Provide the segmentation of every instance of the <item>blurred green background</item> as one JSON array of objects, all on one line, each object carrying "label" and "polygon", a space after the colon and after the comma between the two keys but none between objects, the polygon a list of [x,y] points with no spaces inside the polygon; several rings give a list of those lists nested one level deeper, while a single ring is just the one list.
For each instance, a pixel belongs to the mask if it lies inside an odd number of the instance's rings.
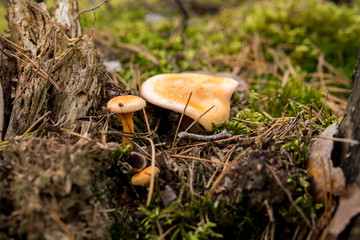
[{"label": "blurred green background", "polygon": [[[291,58],[300,71],[313,72],[316,67],[316,54],[311,44],[315,45],[322,51],[329,62],[342,69],[349,78],[356,62],[356,56],[360,35],[360,0],[353,1],[350,5],[338,5],[322,0],[305,0],[301,1],[291,0],[256,1],[222,1],[218,0],[206,1],[201,0],[193,1],[184,1],[191,14],[191,18],[183,38],[175,38],[170,44],[165,36],[167,32],[176,27],[181,18],[181,14],[176,4],[172,1],[144,0],[133,1],[125,0],[111,0],[94,12],[83,14],[81,20],[83,26],[88,29],[109,30],[115,41],[144,45],[156,56],[160,58],[177,51],[183,51],[185,58],[194,57],[196,52],[200,51],[206,56],[214,56],[234,54],[238,53],[244,45],[248,37],[257,34],[262,38],[267,40],[272,47],[283,49]],[[4,33],[8,23],[4,18],[6,11],[2,3],[0,9],[0,33]],[[86,9],[100,2],[93,0],[79,0],[80,9]],[[190,70],[199,68],[188,63],[182,62],[178,70]],[[54,1],[47,0],[46,3],[51,12],[54,7]],[[172,70],[171,66],[161,66]],[[165,46],[167,51],[163,51]]]}]

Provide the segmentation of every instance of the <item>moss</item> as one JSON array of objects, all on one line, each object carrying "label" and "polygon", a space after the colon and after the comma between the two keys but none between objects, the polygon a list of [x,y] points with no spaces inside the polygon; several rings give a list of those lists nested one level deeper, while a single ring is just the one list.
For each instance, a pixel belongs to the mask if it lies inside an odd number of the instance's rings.
[{"label": "moss", "polygon": [[262,123],[267,121],[268,120],[266,116],[265,115],[248,108],[243,109],[245,110],[240,111],[236,114],[236,118],[241,120],[245,120],[251,122]]},{"label": "moss", "polygon": [[[317,213],[323,208],[323,204],[315,202],[308,189],[310,185],[309,180],[307,176],[298,176],[295,178],[289,178],[288,183],[292,185],[296,189],[296,193],[293,197],[295,202],[304,212],[305,216],[317,220]],[[295,222],[299,221],[300,217],[293,205],[289,204],[288,206],[282,206],[278,211],[281,215],[290,221],[295,223]]]},{"label": "moss", "polygon": [[338,117],[334,115],[332,116],[331,116],[325,119],[323,122],[321,127],[323,128],[321,129],[324,129],[334,123],[338,123],[339,125],[340,121],[341,123],[342,117]]},{"label": "moss", "polygon": [[306,142],[300,141],[297,139],[292,141],[291,141],[283,145],[282,144],[282,149],[287,149],[294,154],[294,162],[299,165],[305,161],[308,151],[307,144]]},{"label": "moss", "polygon": [[128,145],[124,148],[123,148],[120,146],[114,151],[109,154],[108,158],[112,160],[118,162],[116,161],[120,161],[124,154],[129,151],[130,147],[130,145]]},{"label": "moss", "polygon": [[[41,239],[46,233],[50,239],[58,236],[58,226],[53,216],[58,216],[71,231],[75,239],[93,238],[91,239],[107,238],[111,222],[108,218],[94,210],[94,205],[100,206],[99,200],[94,196],[94,192],[101,191],[102,185],[97,176],[107,168],[108,164],[104,159],[110,149],[100,149],[93,143],[79,143],[71,147],[60,139],[55,137],[55,133],[49,134],[54,137],[50,138],[38,135],[43,131],[38,131],[26,139],[12,139],[4,151],[2,161],[6,160],[8,171],[1,171],[0,192],[0,199],[1,203],[0,210],[0,218],[1,232],[6,234],[10,238]],[[83,228],[91,229],[86,233],[82,232]],[[21,176],[32,176],[32,178],[25,177]]]},{"label": "moss", "polygon": [[264,103],[264,110],[273,117],[281,117],[284,112],[286,106],[288,105],[286,112],[286,116],[294,116],[302,110],[294,103],[289,101],[289,99],[293,100],[306,106],[314,104],[318,107],[322,107],[323,103],[322,91],[316,89],[310,86],[306,86],[303,82],[297,79],[290,79],[285,85],[284,87],[272,88],[264,91],[264,94],[269,97]]},{"label": "moss", "polygon": [[221,132],[226,129],[229,133],[240,134],[249,134],[250,132],[242,123],[233,121],[223,121],[217,124],[212,123],[213,125],[213,132],[216,133],[217,133]]},{"label": "moss", "polygon": [[[347,75],[351,76],[356,59],[352,54],[357,51],[358,40],[360,36],[360,18],[357,13],[358,9],[357,5],[350,7],[343,5],[339,7],[323,0],[287,1],[278,0],[270,2],[261,1],[250,4],[244,4],[239,7],[226,10],[216,16],[202,16],[202,18],[193,18],[183,34],[170,40],[168,34],[178,23],[180,15],[174,15],[172,5],[153,5],[155,9],[151,13],[157,12],[163,15],[163,21],[153,23],[145,22],[145,15],[150,11],[142,6],[126,1],[111,1],[108,5],[101,8],[96,12],[96,28],[101,29],[105,26],[113,31],[115,41],[144,45],[157,57],[161,60],[166,60],[157,67],[151,65],[151,75],[163,72],[188,70],[194,68],[191,63],[194,59],[199,60],[207,56],[221,56],[238,54],[248,42],[248,37],[256,34],[268,40],[273,48],[279,48],[285,51],[290,57],[294,65],[302,71],[311,72],[315,70],[319,53],[311,45],[315,44],[325,55],[327,60],[337,67],[341,67]],[[184,58],[180,60],[176,68],[170,64],[172,56],[180,51]],[[147,72],[149,63],[140,58],[134,61],[143,72]],[[86,15],[86,25],[91,27],[94,19],[93,12]],[[122,11],[118,9],[127,9]],[[222,66],[214,66],[218,68]]]},{"label": "moss", "polygon": [[175,202],[167,208],[161,208],[157,205],[147,209],[143,207],[138,208],[147,216],[142,220],[143,226],[139,232],[143,233],[146,239],[156,239],[159,237],[158,224],[163,227],[164,232],[172,227],[174,229],[169,233],[170,239],[233,239],[239,236],[249,239],[259,234],[263,226],[260,216],[263,214],[263,205],[259,204],[249,207],[245,196],[244,202],[233,204],[229,204],[228,202],[222,201],[215,207],[212,202],[208,197],[197,197],[193,199],[191,203],[183,203]]},{"label": "moss", "polygon": [[[245,33],[252,33],[257,32],[263,37],[269,39],[274,45],[281,44],[289,44],[293,46],[289,52],[296,64],[302,66],[303,69],[309,72],[314,71],[316,66],[314,63],[318,54],[311,46],[311,42],[320,48],[330,62],[336,66],[341,66],[349,77],[357,60],[353,55],[354,50],[358,49],[358,40],[360,37],[360,18],[357,13],[359,8],[357,6],[349,7],[345,5],[339,6],[332,3],[320,0],[312,0],[298,1],[294,0],[286,1],[277,1],[268,2],[258,2],[247,9],[247,13],[244,20],[244,26],[241,27]],[[339,59],[339,54],[343,55],[343,59]]]},{"label": "moss", "polygon": [[[311,72],[315,70],[319,53],[311,45],[315,44],[325,55],[326,59],[336,67],[341,67],[347,76],[351,76],[356,60],[353,53],[357,51],[358,39],[360,39],[360,18],[357,13],[359,4],[338,6],[322,0],[288,1],[282,1],[278,0],[269,2],[259,1],[252,3],[244,3],[238,7],[234,7],[223,11],[218,15],[208,15],[192,18],[183,34],[170,39],[169,32],[176,27],[180,19],[175,6],[157,1],[146,1],[151,8],[146,8],[144,4],[140,4],[129,1],[112,0],[95,11],[81,15],[82,25],[89,29],[93,28],[94,18],[96,29],[109,29],[115,42],[122,42],[145,46],[161,61],[157,67],[147,59],[136,54],[134,61],[135,67],[140,69],[142,73],[147,74],[143,78],[159,73],[192,70],[207,66],[203,59],[209,56],[219,56],[236,55],[245,47],[252,43],[248,37],[257,34],[268,41],[273,49],[281,49],[288,54],[296,68],[300,71]],[[145,16],[149,13],[158,13],[163,16],[163,20],[158,22],[145,22]],[[130,57],[121,58],[125,69],[129,69]],[[88,1],[79,1],[81,10],[90,7]],[[127,80],[131,78],[129,71],[124,71],[120,74]],[[214,65],[216,71],[225,71],[224,66]],[[6,28],[6,21],[1,20],[0,29]],[[182,59],[173,60],[180,53]],[[0,13],[4,12],[4,8],[0,6]],[[197,65],[194,61],[199,62],[202,66]],[[264,48],[265,56],[269,55]],[[46,3],[52,5],[53,0]]]}]

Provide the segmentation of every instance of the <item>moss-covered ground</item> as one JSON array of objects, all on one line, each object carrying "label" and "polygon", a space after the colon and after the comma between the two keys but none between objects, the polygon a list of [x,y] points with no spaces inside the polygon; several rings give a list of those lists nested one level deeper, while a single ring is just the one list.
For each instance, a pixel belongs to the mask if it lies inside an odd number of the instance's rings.
[{"label": "moss-covered ground", "polygon": [[[198,8],[187,6],[191,16],[184,29],[181,24],[181,15],[176,5],[154,1],[112,1],[95,12],[84,14],[83,25],[107,46],[117,49],[116,57],[105,49],[104,54],[110,58],[115,58],[121,62],[124,69],[118,73],[123,80],[122,87],[130,88],[136,85],[137,72],[140,71],[142,80],[159,73],[193,71],[203,71],[212,73],[223,72],[230,72],[241,77],[262,95],[271,97],[284,95],[284,101],[277,99],[270,101],[274,108],[265,107],[273,117],[282,115],[284,104],[289,96],[294,96],[306,105],[313,102],[319,106],[321,100],[314,90],[305,87],[310,82],[312,88],[321,89],[323,93],[329,91],[329,105],[334,112],[341,115],[345,102],[342,97],[347,96],[347,89],[350,85],[350,78],[356,62],[357,43],[359,38],[360,18],[357,13],[360,7],[355,3],[351,6],[344,5],[339,6],[329,2],[317,0],[307,0],[305,1],[258,1],[254,3],[233,1],[221,2],[212,2],[208,5],[200,1]],[[305,93],[293,94],[302,85],[306,88]],[[288,83],[297,85],[279,90]]]},{"label": "moss-covered ground", "polygon": [[[79,142],[72,146],[74,136],[65,139],[60,135],[50,135],[45,133],[48,126],[42,126],[24,140],[5,142],[1,145],[6,173],[1,175],[0,206],[0,238],[44,237],[50,231],[64,232],[80,239],[96,239],[102,237],[117,239],[303,239],[320,236],[328,216],[323,202],[315,202],[311,190],[312,179],[307,175],[305,167],[308,159],[308,147],[312,138],[332,123],[340,120],[345,108],[357,55],[360,32],[360,3],[339,6],[323,0],[253,1],[187,1],[185,5],[190,17],[184,25],[178,5],[171,1],[141,0],[135,1],[111,0],[96,10],[81,15],[80,19],[85,31],[93,36],[98,46],[98,51],[105,61],[115,60],[121,62],[122,70],[108,74],[123,89],[138,93],[139,83],[156,74],[192,71],[215,74],[224,73],[236,78],[242,85],[233,96],[231,102],[231,115],[229,121],[214,125],[214,134],[227,130],[233,137],[211,141],[199,141],[180,139],[174,147],[173,143],[180,115],[149,104],[146,110],[147,115],[135,114],[137,137],[133,139],[138,146],[133,150],[121,147],[121,123],[115,116],[100,122],[92,130],[93,141],[104,144],[104,138],[112,146],[105,150],[94,143],[90,146]],[[145,188],[131,186],[130,179],[135,159],[131,152],[136,152],[144,158],[148,166],[154,158],[160,170],[149,207],[147,203],[148,192]],[[56,206],[60,216],[41,212],[40,203]],[[48,230],[45,220],[66,224],[65,228]],[[58,151],[51,151],[45,140],[56,138]],[[93,6],[95,1],[79,1],[81,10]],[[145,137],[150,137],[155,145],[155,158],[151,155],[152,145]],[[37,234],[29,230],[31,221],[38,221],[31,226],[44,234]],[[6,32],[6,22],[0,20],[0,32]],[[62,158],[68,169],[62,169]],[[76,217],[70,212],[80,212]],[[25,199],[23,192],[31,197]],[[5,10],[1,6],[0,16]],[[21,159],[27,159],[25,166]],[[51,7],[52,1],[46,1]]]}]

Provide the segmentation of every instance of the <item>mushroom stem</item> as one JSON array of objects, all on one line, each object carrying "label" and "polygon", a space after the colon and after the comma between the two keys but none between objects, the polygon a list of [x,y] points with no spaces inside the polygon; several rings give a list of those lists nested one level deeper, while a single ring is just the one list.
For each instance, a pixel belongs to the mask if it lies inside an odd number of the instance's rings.
[{"label": "mushroom stem", "polygon": [[[131,113],[117,113],[122,123],[123,127],[123,131],[124,133],[133,134],[134,132],[134,126],[132,118],[133,116],[133,112],[129,112]],[[132,149],[133,145],[132,142],[127,138],[129,137],[123,136],[123,143],[128,144],[131,146]]]}]

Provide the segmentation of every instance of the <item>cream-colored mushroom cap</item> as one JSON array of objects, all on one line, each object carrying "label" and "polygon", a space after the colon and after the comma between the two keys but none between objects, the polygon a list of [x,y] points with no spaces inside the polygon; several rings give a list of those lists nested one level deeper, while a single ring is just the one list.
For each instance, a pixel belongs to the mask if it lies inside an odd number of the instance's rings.
[{"label": "cream-colored mushroom cap", "polygon": [[208,131],[212,131],[212,122],[217,123],[228,120],[230,111],[230,100],[231,96],[238,85],[237,81],[233,79],[200,74],[188,73],[182,73],[178,74],[162,74],[151,77],[142,84],[141,89],[141,93],[144,98],[151,103],[158,106],[178,112],[182,112],[183,111],[190,94],[192,91],[192,96],[184,114],[192,118],[196,119],[213,106],[215,106],[202,117],[199,119],[199,123]]},{"label": "cream-colored mushroom cap", "polygon": [[[149,166],[133,176],[132,175],[131,182],[132,184],[138,186],[142,186],[146,187],[148,186],[150,182],[151,176],[152,167],[150,166]],[[154,168],[154,173],[156,178],[159,172],[159,168],[155,167]]]},{"label": "cream-colored mushroom cap", "polygon": [[111,111],[117,113],[123,113],[134,112],[144,108],[146,104],[145,100],[140,97],[131,95],[127,95],[123,96],[118,96],[111,99],[107,104],[107,108]]}]

